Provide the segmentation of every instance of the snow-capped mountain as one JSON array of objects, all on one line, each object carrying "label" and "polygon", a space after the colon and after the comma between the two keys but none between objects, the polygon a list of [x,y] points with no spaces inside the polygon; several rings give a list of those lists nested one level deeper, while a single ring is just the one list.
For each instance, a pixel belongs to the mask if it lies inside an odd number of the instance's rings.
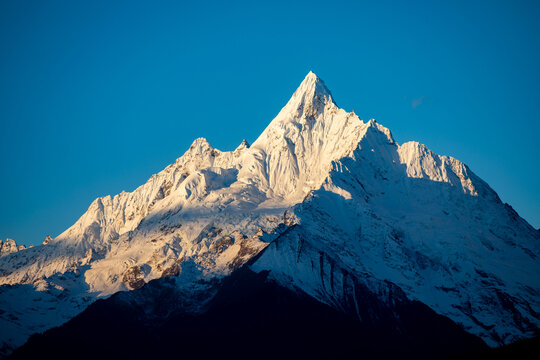
[{"label": "snow-capped mountain", "polygon": [[253,273],[266,273],[281,286],[304,293],[334,309],[355,314],[360,320],[367,315],[360,309],[359,286],[387,305],[402,299],[421,302],[439,314],[449,318],[493,346],[536,335],[540,326],[540,235],[464,164],[451,157],[439,156],[418,142],[396,143],[389,130],[373,120],[366,122],[338,107],[322,80],[310,71],[287,104],[251,146],[245,140],[233,151],[223,152],[213,148],[204,138],[196,139],[186,153],[134,191],[96,199],[74,225],[44,245],[12,253],[0,258],[0,340],[5,354],[25,342],[30,335],[64,323],[96,300],[120,291],[138,289],[150,281],[170,276],[185,299],[183,306],[198,312],[211,299],[215,283],[246,264]]}]

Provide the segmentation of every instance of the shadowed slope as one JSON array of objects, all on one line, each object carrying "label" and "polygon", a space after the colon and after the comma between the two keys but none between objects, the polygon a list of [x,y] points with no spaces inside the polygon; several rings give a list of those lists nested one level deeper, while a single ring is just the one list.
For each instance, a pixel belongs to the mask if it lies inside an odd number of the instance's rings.
[{"label": "shadowed slope", "polygon": [[[208,359],[213,358],[236,359],[288,359],[311,358],[320,359],[355,358],[378,359],[436,359],[467,350],[478,350],[485,347],[482,341],[465,332],[450,320],[438,315],[422,304],[405,300],[396,304],[390,309],[368,291],[358,293],[365,311],[373,314],[373,320],[361,322],[354,316],[336,310],[315,300],[303,293],[292,291],[266,279],[266,273],[256,274],[244,268],[223,281],[216,295],[202,314],[189,315],[176,308],[175,313],[163,316],[174,301],[163,296],[158,316],[144,305],[133,301],[133,297],[143,297],[146,290],[155,295],[162,284],[154,282],[137,291],[141,295],[118,294],[107,300],[98,301],[81,314],[63,326],[32,337],[28,343],[14,352],[10,359],[18,359],[40,357],[62,359],[74,358],[95,359],[106,353],[108,357],[141,358],[170,357]],[[162,295],[173,295],[165,291]]]}]

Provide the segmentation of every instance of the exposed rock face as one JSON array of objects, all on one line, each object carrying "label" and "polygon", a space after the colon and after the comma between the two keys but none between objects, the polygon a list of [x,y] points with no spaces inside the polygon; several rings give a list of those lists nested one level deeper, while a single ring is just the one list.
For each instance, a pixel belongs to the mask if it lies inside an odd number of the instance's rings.
[{"label": "exposed rock face", "polygon": [[42,244],[42,245],[46,245],[50,243],[53,240],[51,236],[49,235],[47,235]]},{"label": "exposed rock face", "polygon": [[122,281],[129,289],[138,289],[145,285],[144,279],[144,275],[139,266],[132,266],[123,274]]},{"label": "exposed rock face", "polygon": [[0,257],[2,257],[22,250],[26,249],[26,246],[21,244],[22,245],[17,245],[15,241],[13,239],[7,238],[6,239],[3,243],[1,239],[0,242]]},{"label": "exposed rock face", "polygon": [[181,268],[180,261],[178,262],[176,262],[172,265],[164,270],[162,274],[162,278],[173,276],[177,276],[180,274],[181,270]]}]

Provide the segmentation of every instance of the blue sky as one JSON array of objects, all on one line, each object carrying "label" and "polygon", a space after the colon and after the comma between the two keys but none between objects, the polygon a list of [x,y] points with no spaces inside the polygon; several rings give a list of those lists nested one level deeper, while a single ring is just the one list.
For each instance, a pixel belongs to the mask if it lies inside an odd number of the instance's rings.
[{"label": "blue sky", "polygon": [[540,147],[538,143],[540,112],[540,1],[485,1],[269,2],[225,2],[1,1],[0,6],[0,200],[0,240],[9,237],[26,244],[39,244],[47,234],[56,236],[76,221],[96,197],[133,190],[185,152],[195,137],[205,136],[217,149],[232,150],[245,138],[251,143],[281,109],[309,70],[313,70],[330,88],[338,105],[366,120],[373,118],[391,129],[398,143],[417,139],[439,154],[451,155],[465,162],[536,228],[540,227]]}]

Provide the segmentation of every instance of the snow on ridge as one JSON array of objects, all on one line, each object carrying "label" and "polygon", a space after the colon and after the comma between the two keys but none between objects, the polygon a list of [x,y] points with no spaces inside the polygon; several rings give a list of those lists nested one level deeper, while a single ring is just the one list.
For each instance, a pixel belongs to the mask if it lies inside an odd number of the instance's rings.
[{"label": "snow on ridge", "polygon": [[[366,129],[366,134],[352,154],[333,163],[332,170],[321,188],[313,191],[308,199],[293,208],[300,221],[277,246],[274,242],[251,268],[257,271],[268,270],[274,279],[286,286],[303,291],[328,304],[342,298],[339,269],[334,263],[349,268],[348,272],[374,285],[389,282],[399,287],[411,299],[418,300],[464,326],[466,330],[479,336],[493,347],[536,335],[540,326],[538,315],[540,308],[538,279],[540,275],[538,263],[540,234],[497,198],[493,190],[457,160],[432,154],[424,145],[416,143],[397,145],[383,132]],[[328,257],[330,266],[324,270],[312,267],[323,257]]]},{"label": "snow on ridge", "polygon": [[[216,149],[204,138],[195,139],[189,149],[173,163],[133,191],[95,199],[78,221],[48,244],[0,259],[0,284],[25,284],[41,291],[54,287],[60,277],[74,278],[65,288],[72,289],[73,303],[67,303],[61,312],[72,316],[98,296],[107,296],[115,292],[137,288],[158,277],[182,275],[182,263],[196,268],[200,277],[224,276],[263,249],[288,226],[297,221],[318,229],[317,222],[310,220],[316,210],[304,211],[304,200],[312,193],[322,207],[350,210],[351,201],[361,201],[361,207],[351,207],[357,218],[341,213],[347,224],[329,213],[328,217],[343,227],[339,231],[348,236],[348,229],[356,222],[382,215],[383,229],[389,229],[392,221],[405,226],[395,218],[389,205],[404,208],[390,194],[402,196],[407,190],[423,184],[442,193],[443,197],[430,197],[429,201],[446,201],[453,193],[446,188],[459,189],[464,196],[485,199],[498,204],[493,212],[497,216],[506,216],[494,191],[460,162],[450,157],[436,155],[422,144],[411,142],[400,145],[395,142],[390,131],[372,119],[365,124],[356,114],[339,108],[322,80],[310,71],[288,102],[251,146],[244,140],[235,150],[223,152]],[[7,322],[28,336],[31,331],[42,331],[53,324],[44,319],[44,326],[25,330],[25,321],[15,324],[5,315],[0,315],[0,323]],[[336,247],[339,239],[328,235],[330,249]],[[345,257],[353,266],[362,267],[358,259]],[[373,207],[370,214],[363,212],[368,205]],[[390,183],[400,192],[388,191]],[[425,210],[413,208],[413,216]],[[186,272],[181,281],[191,281]],[[460,211],[462,205],[457,205],[452,211]],[[33,311],[26,307],[16,311]],[[304,215],[296,218],[296,211]]]}]

